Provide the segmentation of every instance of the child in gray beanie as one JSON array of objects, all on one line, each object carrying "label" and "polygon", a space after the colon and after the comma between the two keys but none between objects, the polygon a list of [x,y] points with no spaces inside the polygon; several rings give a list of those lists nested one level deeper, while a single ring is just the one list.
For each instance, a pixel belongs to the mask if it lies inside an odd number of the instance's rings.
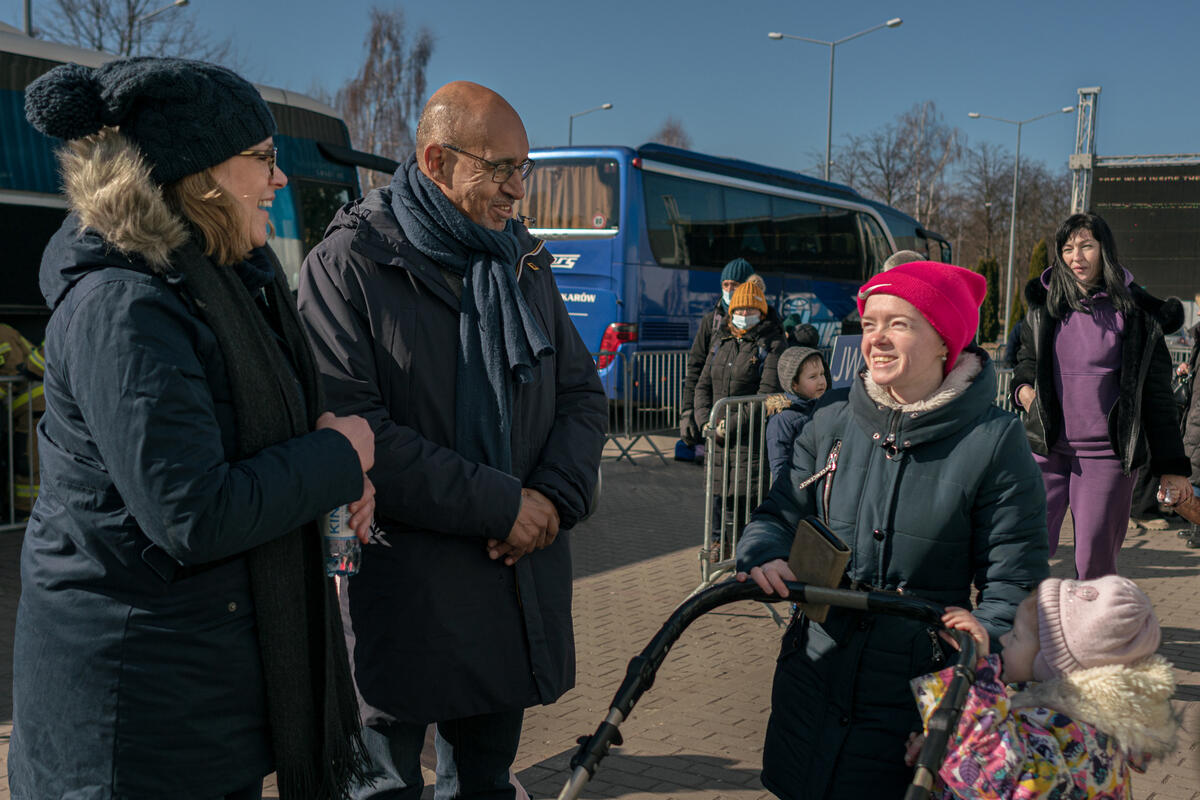
[{"label": "child in gray beanie", "polygon": [[[1149,599],[1132,581],[1114,574],[1090,580],[1047,579],[1019,606],[1012,630],[1000,638],[1004,655],[989,654],[989,635],[971,613],[961,608],[948,608],[942,620],[947,628],[966,631],[975,639],[981,655],[977,675],[941,769],[942,798],[1129,797],[1130,768],[1141,772],[1149,760],[1172,752],[1178,725],[1169,702],[1175,686],[1170,664],[1155,652],[1161,640],[1160,627]],[[913,687],[925,724],[950,683],[953,669],[913,680]],[[914,759],[921,737],[910,739],[909,760]]]},{"label": "child in gray beanie", "polygon": [[769,396],[765,403],[768,416],[766,431],[766,447],[772,480],[778,479],[790,463],[795,439],[814,413],[817,401],[829,387],[828,370],[821,352],[815,348],[794,346],[786,349],[780,356],[777,367],[778,380],[785,393]]}]

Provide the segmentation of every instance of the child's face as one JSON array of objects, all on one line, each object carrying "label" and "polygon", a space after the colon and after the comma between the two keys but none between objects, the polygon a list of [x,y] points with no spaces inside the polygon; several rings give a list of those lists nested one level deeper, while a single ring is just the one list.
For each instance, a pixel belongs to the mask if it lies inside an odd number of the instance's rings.
[{"label": "child's face", "polygon": [[819,398],[826,391],[827,387],[823,363],[819,357],[814,356],[804,361],[793,382],[792,389],[794,393],[804,398],[811,399]]},{"label": "child's face", "polygon": [[1036,598],[1036,593],[1026,598],[1019,606],[1011,631],[1001,636],[999,640],[1003,648],[1002,659],[1003,669],[1002,678],[1007,683],[1012,683],[1033,680],[1033,667],[1035,658],[1040,650]]}]

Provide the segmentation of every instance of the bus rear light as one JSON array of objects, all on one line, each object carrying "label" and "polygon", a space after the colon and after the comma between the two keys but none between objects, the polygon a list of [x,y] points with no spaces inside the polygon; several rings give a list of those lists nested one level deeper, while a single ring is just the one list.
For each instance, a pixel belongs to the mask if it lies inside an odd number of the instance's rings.
[{"label": "bus rear light", "polygon": [[612,362],[615,356],[610,354],[617,351],[621,344],[637,341],[637,323],[611,323],[604,332],[599,350],[610,355],[598,355],[596,364],[598,369],[604,369]]},{"label": "bus rear light", "polygon": [[642,159],[639,157],[634,157],[631,162],[632,166],[637,169],[642,169]]}]

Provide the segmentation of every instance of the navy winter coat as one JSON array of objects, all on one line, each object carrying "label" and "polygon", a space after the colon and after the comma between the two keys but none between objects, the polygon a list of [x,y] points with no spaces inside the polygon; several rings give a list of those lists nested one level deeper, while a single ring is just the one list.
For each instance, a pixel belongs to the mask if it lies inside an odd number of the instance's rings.
[{"label": "navy winter coat", "polygon": [[[549,266],[551,258],[540,242],[526,236],[517,285],[557,351],[539,361],[533,382],[515,386],[512,435],[513,475],[465,459],[454,450],[459,301],[437,266],[408,243],[391,209],[390,190],[383,188],[342,209],[303,264],[298,299],[331,405],[340,413],[361,414],[376,434],[376,461],[370,476],[377,490],[377,518],[389,546],[367,545],[361,571],[347,583],[353,668],[367,723],[384,720],[424,723],[551,703],[575,684],[571,606],[572,584],[569,529],[587,513],[597,478],[608,405],[592,359],[564,307]],[[487,558],[485,539],[505,539],[517,517],[523,486],[539,490],[555,504],[562,524],[554,544],[521,558],[513,568]]]},{"label": "navy winter coat", "polygon": [[810,422],[819,399],[803,398],[791,393],[785,393],[784,397],[788,402],[787,406],[769,417],[766,429],[766,444],[771,480],[777,480],[788,465],[791,457],[795,440],[805,424]]},{"label": "navy winter coat", "polygon": [[[835,441],[842,442],[828,513],[829,525],[852,549],[846,580],[862,586],[905,591],[942,604],[968,607],[974,598],[977,615],[994,639],[1010,627],[1018,604],[1049,571],[1043,482],[1017,418],[993,405],[997,379],[985,353],[966,350],[938,392],[924,402],[900,408],[862,372],[850,390],[849,400],[822,406],[796,439],[790,472],[775,482],[767,499],[755,512],[737,547],[740,572],[778,558],[787,559],[797,522],[809,515],[820,516],[824,479],[800,492],[798,484],[824,465]],[[921,725],[907,681],[942,665],[945,657],[937,636],[922,624],[891,617],[875,617],[834,608],[820,625],[800,616],[785,633],[775,677],[764,756],[763,785],[783,798],[899,798],[912,773],[903,763],[905,737]]]},{"label": "navy winter coat", "polygon": [[53,313],[47,331],[44,416],[39,427],[41,489],[26,532],[21,561],[22,588],[14,645],[14,730],[8,764],[14,800],[138,798],[213,799],[256,782],[272,769],[255,613],[244,552],[312,520],[319,513],[362,496],[361,466],[348,440],[333,430],[314,431],[233,462],[236,430],[224,358],[212,331],[185,297],[137,255],[123,256],[114,248],[136,245],[89,230],[79,235],[74,214],[51,240],[43,260],[40,286]]}]

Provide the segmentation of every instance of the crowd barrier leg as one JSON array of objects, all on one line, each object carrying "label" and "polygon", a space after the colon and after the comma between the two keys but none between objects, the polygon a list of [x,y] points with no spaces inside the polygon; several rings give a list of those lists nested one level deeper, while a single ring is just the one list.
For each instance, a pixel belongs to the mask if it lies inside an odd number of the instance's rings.
[{"label": "crowd barrier leg", "polygon": [[[724,398],[715,404],[705,431],[706,460],[705,465],[706,504],[703,536],[698,555],[701,567],[701,582],[692,593],[693,595],[726,578],[736,569],[736,551],[738,540],[753,511],[764,500],[769,483],[769,469],[765,449],[766,434],[765,394],[757,396]],[[765,604],[776,624],[782,626],[786,621],[771,604]]]}]

